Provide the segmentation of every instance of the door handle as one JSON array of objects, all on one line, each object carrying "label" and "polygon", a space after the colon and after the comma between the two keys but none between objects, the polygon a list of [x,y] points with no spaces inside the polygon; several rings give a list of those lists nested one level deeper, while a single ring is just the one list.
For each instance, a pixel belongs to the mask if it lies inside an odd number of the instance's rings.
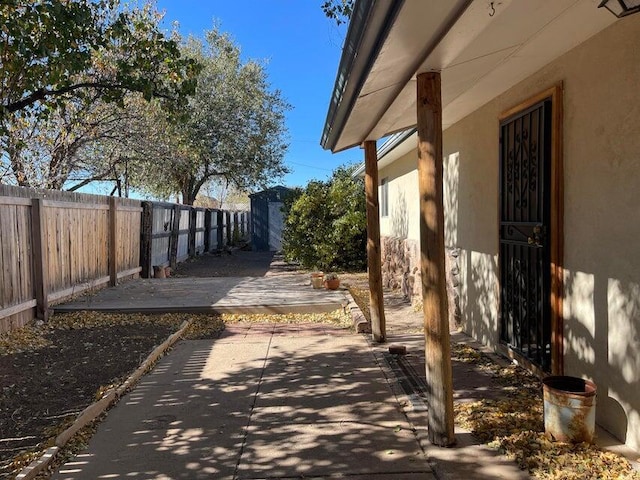
[{"label": "door handle", "polygon": [[527,238],[527,241],[529,245],[541,246],[541,242],[543,234],[543,226],[541,225],[537,225],[533,227],[533,235]]}]

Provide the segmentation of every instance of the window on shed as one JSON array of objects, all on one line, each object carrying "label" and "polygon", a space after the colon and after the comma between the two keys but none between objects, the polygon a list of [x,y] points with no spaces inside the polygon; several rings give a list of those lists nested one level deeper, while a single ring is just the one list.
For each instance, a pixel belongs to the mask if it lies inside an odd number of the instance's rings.
[{"label": "window on shed", "polygon": [[388,217],[388,178],[386,177],[381,180],[380,189],[380,200],[379,198],[380,206],[380,213],[381,217]]}]

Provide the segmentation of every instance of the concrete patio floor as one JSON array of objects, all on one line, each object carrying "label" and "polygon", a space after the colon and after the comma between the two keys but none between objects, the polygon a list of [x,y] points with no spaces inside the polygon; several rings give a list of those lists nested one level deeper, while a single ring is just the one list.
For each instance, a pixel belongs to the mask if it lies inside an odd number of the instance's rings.
[{"label": "concrete patio floor", "polygon": [[344,290],[311,289],[309,275],[298,273],[288,273],[275,276],[253,277],[220,277],[149,279],[135,279],[120,284],[54,307],[55,312],[64,312],[86,310],[110,312],[147,313],[161,312],[212,313],[309,313],[332,311],[347,305],[348,298]]},{"label": "concrete patio floor", "polygon": [[418,441],[365,338],[328,325],[266,325],[232,324],[219,340],[182,341],[110,412],[85,451],[60,468],[54,479],[199,479],[325,479],[329,478],[423,480],[436,479]]}]

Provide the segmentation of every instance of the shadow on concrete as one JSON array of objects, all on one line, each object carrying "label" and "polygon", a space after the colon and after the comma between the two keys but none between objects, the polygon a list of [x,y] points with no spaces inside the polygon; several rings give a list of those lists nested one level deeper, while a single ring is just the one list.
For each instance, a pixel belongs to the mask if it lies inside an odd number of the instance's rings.
[{"label": "shadow on concrete", "polygon": [[362,338],[343,334],[341,330],[329,331],[326,325],[309,327],[299,335],[283,330],[279,336],[275,325],[232,326],[221,339],[182,342],[111,411],[86,450],[61,468],[53,479],[131,478],[180,479],[331,478],[345,476],[352,479],[389,478],[411,480],[435,478],[411,428],[403,415],[371,351]]}]

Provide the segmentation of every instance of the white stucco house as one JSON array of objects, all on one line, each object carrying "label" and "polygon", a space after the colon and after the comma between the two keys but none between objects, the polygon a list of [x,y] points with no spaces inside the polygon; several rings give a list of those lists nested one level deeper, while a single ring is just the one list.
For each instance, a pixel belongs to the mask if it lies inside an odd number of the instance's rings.
[{"label": "white stucco house", "polygon": [[[378,190],[384,283],[417,294],[420,243],[416,118],[416,76],[423,72],[441,72],[444,234],[457,296],[457,320],[461,328],[479,341],[518,360],[540,374],[557,373],[592,379],[598,386],[597,423],[632,448],[640,451],[640,14],[617,17],[597,0],[471,0],[357,1],[344,50],[322,140],[323,147],[337,152],[373,140],[389,138],[378,150]],[[618,13],[624,2],[610,1],[608,7]],[[637,0],[625,2],[632,7],[640,5]]]}]

